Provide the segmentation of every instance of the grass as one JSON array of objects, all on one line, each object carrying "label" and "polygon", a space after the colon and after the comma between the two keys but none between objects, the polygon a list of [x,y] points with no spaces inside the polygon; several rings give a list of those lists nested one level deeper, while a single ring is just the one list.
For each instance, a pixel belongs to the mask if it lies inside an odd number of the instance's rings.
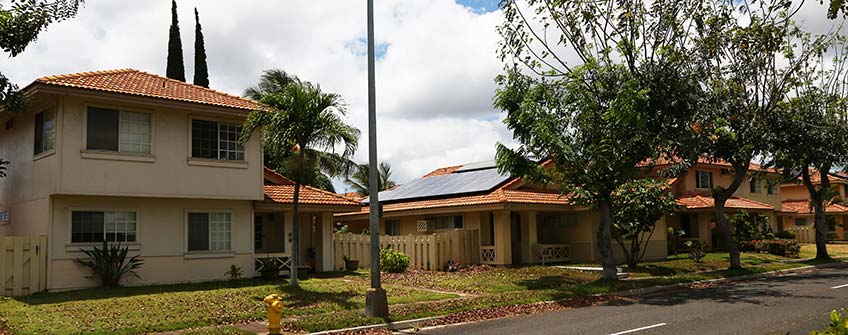
[{"label": "grass", "polygon": [[[848,257],[848,243],[841,243],[837,244],[827,244],[827,250],[830,256],[836,258],[844,257]],[[812,258],[816,256],[816,248],[815,244],[804,244],[801,249],[800,256],[802,258]]]},{"label": "grass", "polygon": [[[301,282],[302,289],[296,291],[280,283],[252,280],[87,290],[40,294],[18,298],[0,298],[0,334],[4,330],[16,334],[135,334],[223,325],[264,319],[266,312],[261,298],[270,293],[281,293],[285,304],[284,317],[296,318],[285,323],[288,328],[309,331],[318,331],[509,306],[582,297],[590,295],[661,285],[690,282],[793,268],[820,263],[815,261],[784,262],[787,258],[764,254],[742,253],[743,270],[728,270],[728,255],[721,253],[709,253],[700,264],[693,262],[684,255],[676,255],[662,261],[644,263],[635,269],[627,269],[633,279],[614,281],[601,280],[599,273],[538,266],[511,268],[475,267],[452,273],[413,271],[402,274],[383,274],[383,282],[388,293],[391,319],[366,318],[363,314],[365,290],[368,286],[368,273],[364,271],[353,273],[330,273]],[[192,335],[251,335],[232,326],[183,332]],[[848,256],[848,245],[828,245],[833,257]],[[814,246],[802,246],[802,258],[815,251]]]},{"label": "grass", "polygon": [[[261,298],[271,293],[280,293],[286,306],[283,313],[285,317],[311,315],[364,308],[364,299],[367,283],[337,279],[316,279],[302,281],[300,290],[293,289],[286,285],[257,280],[135,287],[112,289],[90,289],[77,291],[39,294],[13,299],[4,297],[0,302],[0,322],[14,334],[136,334],[242,322],[265,318],[265,308]],[[386,285],[390,305],[451,298],[457,295],[433,292],[406,287]]]}]

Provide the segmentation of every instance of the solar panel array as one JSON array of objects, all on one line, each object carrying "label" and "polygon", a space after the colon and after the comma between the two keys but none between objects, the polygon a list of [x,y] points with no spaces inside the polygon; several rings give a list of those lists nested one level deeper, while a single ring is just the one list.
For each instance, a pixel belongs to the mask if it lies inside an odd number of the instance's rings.
[{"label": "solar panel array", "polygon": [[454,172],[460,172],[476,170],[495,168],[497,163],[493,160],[489,161],[486,161],[470,163],[464,165],[459,168]]},{"label": "solar panel array", "polygon": [[495,187],[508,180],[510,177],[499,174],[495,168],[484,169],[465,172],[456,172],[449,174],[424,178],[419,178],[390,191],[384,191],[379,193],[379,199],[381,202],[388,201],[392,201],[448,195],[452,195],[488,191]]}]

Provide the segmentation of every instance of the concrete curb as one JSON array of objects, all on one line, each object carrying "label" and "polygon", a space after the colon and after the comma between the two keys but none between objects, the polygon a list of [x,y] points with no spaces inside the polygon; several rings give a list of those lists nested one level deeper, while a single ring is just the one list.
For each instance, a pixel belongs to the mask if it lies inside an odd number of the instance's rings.
[{"label": "concrete curb", "polygon": [[[844,263],[832,262],[795,268],[765,272],[762,273],[698,281],[650,287],[616,292],[612,292],[590,295],[594,297],[613,296],[629,297],[655,293],[673,289],[686,288],[690,288],[692,285],[714,283],[729,283],[764,278],[788,275],[808,272],[817,269],[825,268],[844,267],[848,266]],[[340,329],[311,333],[308,335],[326,335],[341,332],[373,329],[378,328],[386,328],[392,331],[397,331],[410,329],[423,322],[438,319],[449,315],[440,315],[431,317],[399,321],[389,323],[369,325],[344,329]],[[473,321],[427,327],[421,329],[436,329],[451,326],[463,325],[492,320],[500,318]],[[533,303],[527,305],[565,302],[571,299],[563,299],[565,300],[545,301]]]}]

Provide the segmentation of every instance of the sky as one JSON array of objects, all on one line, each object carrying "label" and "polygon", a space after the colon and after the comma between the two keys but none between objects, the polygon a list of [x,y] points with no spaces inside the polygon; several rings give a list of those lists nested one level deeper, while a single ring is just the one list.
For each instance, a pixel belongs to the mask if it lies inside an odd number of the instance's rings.
[{"label": "sky", "polygon": [[[379,160],[392,164],[395,180],[403,183],[440,167],[493,159],[496,143],[515,144],[502,121],[504,114],[491,106],[495,88],[494,78],[501,72],[502,65],[495,55],[499,38],[495,28],[504,18],[497,8],[498,0],[375,0],[375,36],[377,48],[376,86]],[[241,0],[236,7],[231,0],[177,0],[187,79],[193,78],[194,8],[199,10],[205,38],[211,88],[237,95],[256,83],[263,70],[280,69],[321,85],[324,90],[341,94],[349,105],[348,121],[362,131],[360,147],[353,159],[363,163],[367,161],[367,78],[365,1],[336,0],[294,1]],[[171,2],[167,0],[139,1],[87,1],[76,18],[52,25],[22,55],[0,62],[0,71],[22,87],[41,76],[99,70],[133,68],[161,75],[165,73]],[[798,18],[817,31],[830,29],[833,24],[824,18],[825,10],[818,1],[808,1]],[[347,187],[337,180],[337,192],[345,192]]]}]

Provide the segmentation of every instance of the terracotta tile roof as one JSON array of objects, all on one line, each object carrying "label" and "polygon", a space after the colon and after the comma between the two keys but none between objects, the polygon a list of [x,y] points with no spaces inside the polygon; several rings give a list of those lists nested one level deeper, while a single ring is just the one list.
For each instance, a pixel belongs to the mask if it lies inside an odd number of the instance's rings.
[{"label": "terracotta tile roof", "polygon": [[[829,175],[829,181],[832,183],[837,183],[848,182],[848,175],[841,171],[836,172],[831,172]],[[810,169],[810,180],[813,184],[817,184],[821,183],[821,176],[818,170],[814,169]],[[785,184],[792,184],[803,185],[802,177],[799,172],[795,182],[791,181]]]},{"label": "terracotta tile roof", "polygon": [[421,177],[424,178],[431,177],[450,174],[452,173],[463,166],[464,165],[459,165],[455,166],[451,166],[447,167],[439,168]]},{"label": "terracotta tile roof", "polygon": [[[805,199],[793,199],[791,200],[784,200],[781,204],[781,210],[785,212],[794,212],[800,214],[809,214],[813,213],[809,200]],[[835,203],[831,203],[826,206],[825,211],[827,213],[848,213],[848,207],[841,204]]]},{"label": "terracotta tile roof", "polygon": [[35,80],[30,86],[38,84],[78,88],[117,93],[196,103],[246,110],[253,110],[259,107],[257,103],[251,100],[198,86],[133,69],[114,70],[87,72],[42,77]]},{"label": "terracotta tile roof", "polygon": [[[705,209],[714,207],[714,198],[694,193],[676,196],[676,201],[679,206],[684,206],[688,209]],[[774,210],[775,208],[768,204],[748,199],[737,197],[733,197],[727,200],[725,207],[732,209],[742,209],[765,210]]]},{"label": "terracotta tile roof", "polygon": [[[383,205],[383,212],[439,208],[448,208],[466,206],[498,204],[538,204],[561,205],[570,205],[569,198],[554,191],[525,189],[511,190],[502,187],[483,194],[461,195],[431,199],[426,199],[394,203],[388,203]],[[342,216],[369,213],[369,208],[365,206],[357,212],[338,214]]]},{"label": "terracotta tile roof", "polygon": [[[302,185],[300,191],[300,203],[304,204],[325,205],[340,205],[361,206],[361,203],[357,201],[344,196],[309,186]],[[265,172],[266,176],[273,176],[278,185],[264,185],[264,193],[267,199],[277,203],[284,203],[288,204],[293,203],[295,182],[266,167]]]},{"label": "terracotta tile roof", "polygon": [[[705,157],[698,158],[697,164],[710,165],[731,168],[731,163],[721,160],[716,160]],[[752,172],[763,171],[773,173],[779,173],[776,169],[772,168],[768,168],[756,163],[749,163],[749,171]],[[667,159],[658,159],[653,162],[654,166],[662,166],[671,164],[671,161]],[[644,161],[636,165],[639,166],[647,166],[649,161]]]}]

